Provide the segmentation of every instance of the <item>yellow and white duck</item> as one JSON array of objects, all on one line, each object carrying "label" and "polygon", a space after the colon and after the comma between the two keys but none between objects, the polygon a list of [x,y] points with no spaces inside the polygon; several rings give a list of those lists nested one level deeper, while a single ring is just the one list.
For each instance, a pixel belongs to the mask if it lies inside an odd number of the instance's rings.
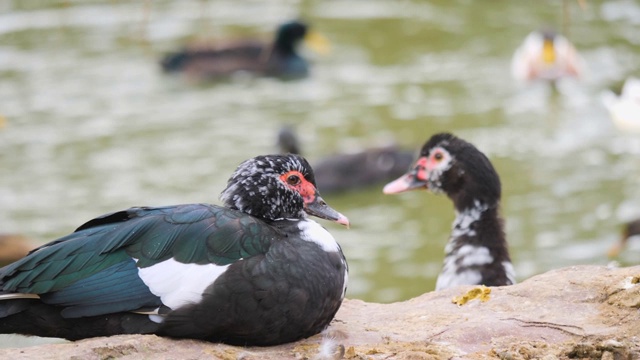
[{"label": "yellow and white duck", "polygon": [[579,78],[583,76],[585,68],[584,61],[570,41],[565,37],[551,30],[543,30],[530,33],[525,39],[521,46],[517,48],[512,58],[511,69],[512,75],[517,81],[528,82],[536,80],[544,80],[554,82],[563,78],[570,77]]},{"label": "yellow and white duck", "polygon": [[602,95],[602,101],[609,112],[612,120],[617,128],[624,131],[628,131],[640,133],[640,79],[631,77],[625,81],[620,95],[616,95],[612,90],[606,90]]}]

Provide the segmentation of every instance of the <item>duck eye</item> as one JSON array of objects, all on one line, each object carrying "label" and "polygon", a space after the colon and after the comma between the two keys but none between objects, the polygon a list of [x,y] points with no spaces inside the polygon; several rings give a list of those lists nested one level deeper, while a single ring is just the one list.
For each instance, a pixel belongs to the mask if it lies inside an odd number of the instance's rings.
[{"label": "duck eye", "polygon": [[442,153],[440,152],[436,152],[434,155],[434,159],[437,161],[441,161],[444,157]]},{"label": "duck eye", "polygon": [[300,179],[297,175],[289,175],[286,180],[289,185],[295,185],[293,186],[300,184],[301,180]]}]

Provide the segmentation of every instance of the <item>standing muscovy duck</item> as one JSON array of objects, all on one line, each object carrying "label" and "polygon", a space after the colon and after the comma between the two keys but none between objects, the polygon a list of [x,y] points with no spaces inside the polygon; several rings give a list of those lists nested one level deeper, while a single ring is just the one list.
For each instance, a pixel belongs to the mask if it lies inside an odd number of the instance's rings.
[{"label": "standing muscovy duck", "polygon": [[297,53],[297,46],[303,41],[312,49],[320,53],[328,52],[328,41],[318,33],[310,30],[308,25],[300,21],[293,21],[282,24],[278,28],[274,40],[271,44],[256,40],[244,40],[232,42],[216,46],[204,45],[194,45],[168,55],[160,62],[164,72],[183,72],[189,79],[200,80],[213,80],[225,78],[239,72],[244,72],[259,76],[267,76],[291,79],[306,77],[309,72],[309,66],[306,60]]},{"label": "standing muscovy duck", "polygon": [[446,255],[443,268],[437,279],[436,290],[443,289],[459,285],[476,285],[497,286],[515,284],[515,275],[509,254],[501,217],[499,211],[501,188],[499,177],[488,158],[473,145],[451,134],[442,133],[432,136],[422,147],[419,157],[413,168],[403,176],[385,186],[383,191],[386,195],[419,189],[426,189],[436,193],[444,193],[453,201],[456,215],[449,241],[445,248]]},{"label": "standing muscovy duck", "polygon": [[221,196],[224,206],[195,204],[160,207],[138,207],[101,216],[82,225],[73,233],[36,249],[23,259],[0,269],[0,332],[73,339],[119,334],[150,333],[164,336],[199,339],[243,345],[272,345],[293,341],[313,335],[327,327],[340,306],[346,291],[348,272],[347,264],[340,247],[329,232],[306,215],[311,215],[349,226],[348,219],[327,205],[316,190],[313,172],[306,160],[298,155],[266,155],[244,161],[234,172]]}]

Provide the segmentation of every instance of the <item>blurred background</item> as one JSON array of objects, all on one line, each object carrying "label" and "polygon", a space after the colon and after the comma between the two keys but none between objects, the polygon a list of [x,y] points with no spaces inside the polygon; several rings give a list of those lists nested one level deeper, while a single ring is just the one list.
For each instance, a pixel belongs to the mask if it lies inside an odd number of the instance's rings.
[{"label": "blurred background", "polygon": [[[624,222],[640,217],[640,133],[617,128],[602,100],[603,91],[619,92],[626,78],[640,75],[640,3],[632,0],[587,1],[357,0],[74,1],[0,0],[0,233],[22,234],[38,245],[71,232],[82,223],[101,214],[134,206],[155,206],[195,202],[216,203],[229,175],[241,161],[259,154],[278,152],[275,139],[281,126],[292,125],[300,139],[303,154],[313,163],[329,155],[394,144],[414,152],[435,132],[449,131],[475,144],[491,159],[503,182],[502,211],[518,281],[551,269],[578,264],[608,264],[607,250],[618,240]],[[350,218],[351,230],[320,220],[341,244],[351,267],[347,297],[379,302],[402,301],[434,289],[454,215],[449,199],[424,192],[384,196],[381,185],[346,192],[322,194],[330,205]],[[215,83],[203,83],[163,73],[159,64],[163,56],[194,40],[256,36],[268,40],[281,22],[302,18],[331,41],[332,52],[324,57],[302,49],[312,68],[309,77],[293,81],[243,76]],[[584,77],[562,79],[552,86],[546,81],[516,82],[510,72],[512,56],[529,32],[551,26],[569,38],[585,60]],[[639,264],[640,242],[632,242],[616,259],[623,265]]]}]

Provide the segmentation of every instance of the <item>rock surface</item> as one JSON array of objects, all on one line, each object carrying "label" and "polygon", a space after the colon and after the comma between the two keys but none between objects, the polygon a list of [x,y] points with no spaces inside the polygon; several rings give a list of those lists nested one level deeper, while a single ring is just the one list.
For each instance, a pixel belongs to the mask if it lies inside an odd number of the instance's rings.
[{"label": "rock surface", "polygon": [[486,359],[640,359],[640,266],[614,269],[595,266],[577,266],[555,270],[536,276],[514,286],[491,288],[486,301],[472,300],[463,305],[455,305],[451,300],[475,288],[470,286],[427,293],[408,301],[390,304],[367,303],[359,300],[346,300],[328,330],[323,334],[290,344],[263,348],[243,348],[199,341],[167,339],[151,335],[127,335],[90,339],[70,343],[6,349],[0,349],[0,358],[7,359],[296,359]]}]

